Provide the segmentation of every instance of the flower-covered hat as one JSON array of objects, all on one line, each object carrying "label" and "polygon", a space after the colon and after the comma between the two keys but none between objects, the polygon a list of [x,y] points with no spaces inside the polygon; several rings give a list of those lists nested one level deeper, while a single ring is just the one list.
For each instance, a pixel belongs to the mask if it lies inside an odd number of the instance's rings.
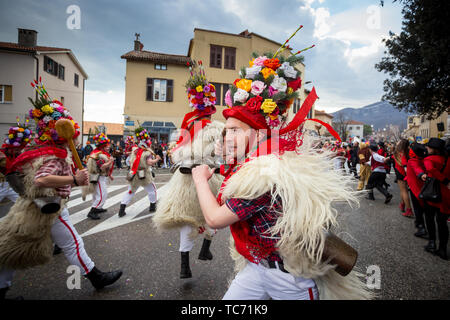
[{"label": "flower-covered hat", "polygon": [[150,136],[146,129],[143,128],[143,127],[139,127],[135,129],[135,135],[138,145],[144,145],[148,147],[152,146],[151,145],[151,141]]},{"label": "flower-covered hat", "polygon": [[24,148],[27,144],[31,142],[33,133],[31,129],[28,126],[29,119],[26,119],[25,124],[19,124],[20,120],[21,119],[17,118],[17,126],[10,127],[8,133],[7,137],[4,141],[2,148]]},{"label": "flower-covered hat", "polygon": [[302,26],[300,26],[294,34],[279,48],[275,54],[267,53],[261,56],[255,53],[253,54],[253,58],[249,63],[249,67],[243,67],[240,72],[240,78],[236,79],[230,89],[226,92],[225,102],[229,108],[223,111],[224,118],[234,117],[246,123],[255,129],[267,129],[267,130],[280,128],[281,124],[285,122],[288,111],[294,99],[298,97],[298,90],[302,83],[300,71],[295,68],[295,65],[303,61],[303,57],[297,55],[315,46],[314,45],[299,51],[286,58],[279,54],[287,49],[291,49],[287,43]]},{"label": "flower-covered hat", "polygon": [[125,142],[125,147],[126,149],[130,149],[135,143],[135,139],[134,136],[127,136]]},{"label": "flower-covered hat", "polygon": [[190,107],[198,111],[198,114],[208,115],[213,114],[216,110],[214,106],[216,102],[216,90],[214,85],[208,82],[201,60],[198,62],[199,68],[199,72],[195,71],[193,65],[188,62],[187,64],[189,68],[190,72],[190,77],[185,85],[187,91],[189,103]]},{"label": "flower-covered hat", "polygon": [[93,139],[97,147],[99,146],[103,146],[108,144],[109,142],[110,144],[110,139],[104,134],[106,133],[101,132],[93,137]]},{"label": "flower-covered hat", "polygon": [[37,142],[42,144],[43,143],[49,142],[57,144],[62,144],[66,142],[66,139],[59,137],[55,128],[56,121],[60,119],[70,119],[74,125],[75,131],[74,139],[80,135],[79,126],[73,119],[68,111],[61,102],[55,99],[52,100],[49,96],[40,78],[39,81],[35,80],[31,84],[39,94],[39,98],[34,102],[30,97],[29,99],[34,108],[30,109],[29,114],[30,118],[35,120],[37,127],[37,136],[38,134]]}]

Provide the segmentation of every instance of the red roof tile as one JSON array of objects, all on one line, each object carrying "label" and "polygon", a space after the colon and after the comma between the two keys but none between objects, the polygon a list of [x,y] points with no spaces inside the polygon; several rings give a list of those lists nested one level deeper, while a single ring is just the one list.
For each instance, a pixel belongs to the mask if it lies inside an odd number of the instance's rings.
[{"label": "red roof tile", "polygon": [[141,50],[143,51],[131,51],[121,56],[122,59],[137,61],[148,61],[166,64],[170,64],[185,65],[188,63],[186,62],[192,63],[192,60],[188,56],[160,53]]}]

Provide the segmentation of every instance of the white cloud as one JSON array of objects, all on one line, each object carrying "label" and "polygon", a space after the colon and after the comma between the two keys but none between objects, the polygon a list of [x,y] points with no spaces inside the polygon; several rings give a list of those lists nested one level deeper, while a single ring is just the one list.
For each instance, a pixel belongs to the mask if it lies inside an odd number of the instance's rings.
[{"label": "white cloud", "polygon": [[104,91],[86,90],[85,94],[84,115],[84,121],[93,121],[109,123],[123,123],[123,115],[125,96],[124,91],[112,91],[114,90]]}]

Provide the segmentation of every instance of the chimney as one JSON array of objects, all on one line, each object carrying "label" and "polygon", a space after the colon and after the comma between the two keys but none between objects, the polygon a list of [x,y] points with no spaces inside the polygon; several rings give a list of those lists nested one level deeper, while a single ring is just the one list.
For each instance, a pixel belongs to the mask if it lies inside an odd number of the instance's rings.
[{"label": "chimney", "polygon": [[35,47],[37,44],[37,34],[38,32],[34,30],[24,29],[18,28],[18,44],[25,47]]},{"label": "chimney", "polygon": [[139,40],[140,34],[136,33],[135,32],[136,40],[134,42],[134,51],[142,51],[143,45]]}]

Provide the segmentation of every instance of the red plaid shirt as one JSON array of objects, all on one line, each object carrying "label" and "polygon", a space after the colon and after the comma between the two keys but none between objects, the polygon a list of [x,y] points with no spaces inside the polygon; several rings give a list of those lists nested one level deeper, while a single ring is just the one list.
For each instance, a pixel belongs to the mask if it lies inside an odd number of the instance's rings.
[{"label": "red plaid shirt", "polygon": [[[281,199],[277,199],[272,205],[272,197],[270,192],[267,193],[258,198],[249,200],[245,199],[238,199],[234,198],[226,200],[225,203],[229,209],[235,213],[239,218],[241,220],[249,220],[247,221],[251,228],[251,236],[256,236],[262,243],[274,246],[279,239],[280,235],[271,236],[268,230],[275,225],[280,212],[282,212]],[[265,260],[272,261],[283,261],[278,254],[272,254]]]},{"label": "red plaid shirt", "polygon": [[[64,176],[72,176],[72,171],[70,167],[64,159],[58,159],[52,159],[44,162],[42,166],[37,170],[35,177],[35,181],[39,178],[51,175]],[[71,192],[71,184],[64,186],[55,188],[56,193],[63,198],[69,197]]]}]

